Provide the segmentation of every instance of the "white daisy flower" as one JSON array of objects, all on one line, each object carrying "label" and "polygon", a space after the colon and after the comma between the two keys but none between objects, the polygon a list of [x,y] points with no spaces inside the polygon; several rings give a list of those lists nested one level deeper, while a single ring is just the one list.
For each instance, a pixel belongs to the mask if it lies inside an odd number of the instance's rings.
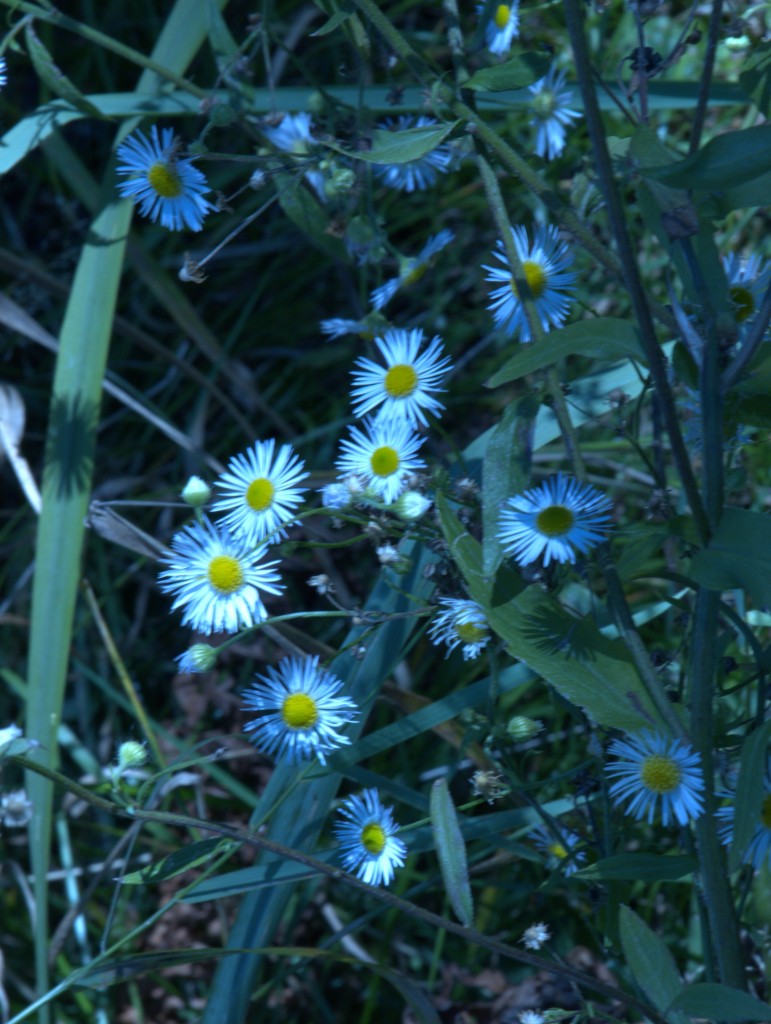
[{"label": "white daisy flower", "polygon": [[442,339],[435,335],[422,354],[418,354],[424,338],[422,329],[410,330],[394,329],[375,339],[375,344],[379,350],[385,366],[363,357],[356,360],[352,392],[355,416],[360,417],[380,406],[379,417],[402,417],[411,425],[428,425],[425,410],[439,417],[444,406],[434,397],[434,393],[444,390],[441,386],[451,367],[451,362],[443,353]]},{"label": "white daisy flower", "polygon": [[738,323],[744,323],[756,313],[771,279],[771,263],[765,262],[756,254],[743,259],[733,252],[722,258],[729,287],[729,294],[734,306],[734,314]]},{"label": "white daisy flower", "polygon": [[216,207],[202,196],[210,190],[204,174],[194,166],[192,159],[178,158],[178,147],[172,128],[163,128],[159,137],[157,126],[152,125],[150,140],[140,131],[133,132],[117,149],[118,160],[117,175],[128,176],[128,180],[120,183],[118,189],[120,196],[133,198],[139,206],[140,213],[170,230],[201,230],[204,217]]},{"label": "white daisy flower", "polygon": [[399,274],[372,291],[370,298],[371,303],[376,310],[383,308],[400,288],[408,287],[421,279],[429,267],[434,256],[454,240],[454,232],[448,229],[444,229],[430,238],[417,257],[411,258],[401,257],[399,263]]},{"label": "white daisy flower", "polygon": [[405,488],[410,474],[427,467],[417,453],[423,441],[406,420],[393,418],[379,418],[375,421],[364,420],[363,431],[355,426],[350,429],[351,437],[341,442],[342,453],[335,464],[342,474],[356,474],[364,478],[368,487],[375,491],[386,504],[391,504]]},{"label": "white daisy flower", "polygon": [[622,740],[614,740],[607,750],[620,760],[606,764],[606,774],[615,780],[608,786],[611,799],[616,806],[628,805],[623,809],[638,820],[646,820],[650,825],[660,805],[662,824],[666,827],[674,819],[683,826],[700,817],[704,809],[702,796],[704,788],[700,757],[684,740],[675,739],[648,729]]},{"label": "white daisy flower", "polygon": [[578,554],[585,554],[603,539],[609,528],[611,503],[603,494],[591,486],[559,473],[541,484],[517,496],[507,499],[500,513],[498,537],[507,555],[513,557],[521,565],[526,565],[542,557],[546,566],[553,560],[562,563],[574,563]]},{"label": "white daisy flower", "polygon": [[355,872],[358,878],[371,885],[389,884],[395,874],[395,868],[404,865],[407,853],[406,845],[396,835],[398,828],[393,818],[392,810],[383,806],[375,789],[365,789],[360,796],[347,797],[338,812],[343,820],[334,826],[334,831],[341,844],[342,861],[346,870]]},{"label": "white daisy flower", "polygon": [[[741,857],[742,863],[750,864],[758,871],[765,864],[771,863],[771,763],[763,780],[763,789],[764,795],[758,820],[749,842]],[[728,846],[733,842],[735,813],[735,806],[733,802],[729,805],[718,809],[715,815],[719,823],[718,833],[723,844]]]},{"label": "white daisy flower", "polygon": [[446,656],[461,643],[464,660],[473,660],[478,656],[491,639],[490,632],[482,607],[472,600],[443,597],[438,602],[444,608],[434,618],[428,630],[428,634],[434,645],[444,644],[448,647]]},{"label": "white daisy flower", "polygon": [[337,695],[344,685],[333,673],[319,665],[319,656],[286,658],[267,670],[267,675],[258,677],[258,681],[244,694],[244,708],[265,713],[244,727],[263,752],[279,761],[297,763],[317,757],[322,765],[326,764],[325,754],[350,743],[350,739],[337,731],[356,719],[359,713],[356,703],[347,697]]},{"label": "white daisy flower", "polygon": [[576,848],[580,845],[581,840],[578,834],[571,830],[562,827],[555,833],[546,823],[535,828],[531,834],[537,848],[547,856],[548,866],[553,869],[564,865],[563,875],[568,876],[574,873],[586,860],[585,852]]},{"label": "white daisy flower", "polygon": [[565,146],[566,128],[570,128],[573,122],[581,117],[580,112],[570,109],[568,105],[572,98],[572,90],[565,88],[565,73],[557,71],[553,64],[547,75],[529,88],[533,96],[530,107],[534,115],[530,125],[537,129],[536,142],[536,153],[548,160],[552,160],[561,154]]},{"label": "white daisy flower", "polygon": [[276,441],[272,439],[264,442],[256,442],[254,446],[231,460],[225,473],[214,484],[223,496],[211,507],[216,511],[230,510],[221,522],[234,534],[242,535],[247,543],[253,544],[286,536],[285,527],[295,522],[292,513],[302,500],[301,494],[307,489],[296,485],[309,476],[304,464],[288,444],[281,446],[276,454]]},{"label": "white daisy flower", "polygon": [[520,1024],[545,1024],[545,1017],[537,1011],[531,1010],[524,1010],[519,1016]]},{"label": "white daisy flower", "polygon": [[[310,114],[302,112],[295,114],[286,113],[279,124],[275,126],[262,125],[261,130],[271,144],[278,149],[301,158],[307,157],[318,144],[312,133],[313,124]],[[307,170],[304,176],[322,202],[326,201],[324,186],[324,175],[318,170]]]},{"label": "white daisy flower", "polygon": [[[485,43],[490,52],[500,56],[508,53],[514,39],[519,35],[519,0],[512,5],[494,4],[488,21],[485,27]],[[487,5],[486,3],[477,3],[477,16],[483,16]]]},{"label": "white daisy flower", "polygon": [[[372,164],[373,172],[383,184],[390,188],[410,193],[416,190],[427,190],[435,184],[439,173],[448,173],[453,167],[456,161],[455,152],[450,144],[442,143],[420,158],[403,163],[385,164]],[[376,125],[376,129],[401,132],[416,128],[439,126],[438,119],[426,116],[403,115],[394,120],[390,118]]]},{"label": "white daisy flower", "polygon": [[[575,274],[566,270],[573,258],[567,246],[560,239],[557,226],[534,226],[532,247],[529,243],[526,229],[520,225],[511,228],[514,243],[524,276],[533,297],[535,309],[544,332],[562,325],[569,311],[571,299],[563,293],[574,289]],[[519,332],[521,341],[528,342],[532,339],[523,304],[517,291],[503,243],[499,240],[493,255],[505,266],[499,267],[483,266],[489,273],[485,280],[505,283],[491,292],[491,303],[487,306],[493,313],[496,325],[513,335]]]},{"label": "white daisy flower", "polygon": [[182,623],[203,634],[219,632],[233,633],[263,621],[269,617],[260,596],[260,590],[279,595],[283,589],[279,575],[273,567],[279,564],[276,560],[259,564],[267,549],[265,545],[255,548],[241,537],[234,537],[226,529],[217,527],[204,517],[202,521],[188,525],[175,535],[171,543],[172,553],[162,560],[170,567],[159,574],[159,584],[162,590],[177,595],[171,610],[185,607]]}]

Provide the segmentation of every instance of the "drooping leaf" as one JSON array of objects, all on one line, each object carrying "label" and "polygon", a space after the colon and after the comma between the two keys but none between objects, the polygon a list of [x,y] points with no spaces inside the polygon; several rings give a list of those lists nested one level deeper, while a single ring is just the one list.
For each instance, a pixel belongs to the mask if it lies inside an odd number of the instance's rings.
[{"label": "drooping leaf", "polygon": [[406,163],[420,159],[439,146],[460,122],[449,123],[432,126],[410,128],[399,131],[391,131],[387,129],[378,129],[373,132],[372,147],[367,151],[358,151],[348,154],[369,163]]},{"label": "drooping leaf", "polygon": [[[682,991],[683,987],[673,957],[662,939],[654,932],[629,907],[621,905],[619,912],[619,926],[621,942],[625,957],[633,976],[642,990],[660,1012],[665,1012]],[[667,1014],[667,1019],[677,1024],[686,1022],[685,1013]]]},{"label": "drooping leaf", "polygon": [[758,1024],[771,1021],[771,1006],[761,1002],[745,992],[728,986],[716,983],[700,983],[689,986],[672,1001],[669,1010],[680,1009],[692,1017],[715,1021],[731,1022],[735,1021],[752,1022]]},{"label": "drooping leaf", "polygon": [[433,783],[430,800],[431,825],[441,870],[448,897],[456,915],[464,926],[471,927],[473,923],[473,904],[469,879],[465,845],[446,779],[442,777]]},{"label": "drooping leaf", "polygon": [[188,870],[211,861],[215,856],[237,848],[239,844],[233,840],[220,838],[212,838],[192,843],[177,850],[160,860],[120,878],[121,884],[134,885],[154,883],[174,877]]},{"label": "drooping leaf", "polygon": [[689,574],[695,581],[712,590],[746,589],[761,606],[771,606],[771,516],[739,508],[727,507],[723,512],[720,522],[707,547],[696,554],[691,563]]},{"label": "drooping leaf", "polygon": [[605,858],[575,872],[574,876],[587,879],[645,881],[677,880],[691,874],[697,869],[698,865],[695,857],[687,855],[667,855],[628,853]]},{"label": "drooping leaf", "polygon": [[771,170],[771,126],[761,125],[730,132],[726,132],[713,138],[696,153],[674,163],[641,169],[644,176],[676,188],[709,191],[715,189],[729,188],[751,180]]},{"label": "drooping leaf", "polygon": [[497,92],[523,89],[541,79],[547,74],[551,61],[549,55],[533,52],[525,52],[501,64],[481,69],[472,75],[464,84],[464,88],[492,92]]},{"label": "drooping leaf", "polygon": [[729,869],[733,871],[740,866],[744,854],[760,819],[761,809],[765,794],[762,782],[767,768],[769,736],[771,735],[771,721],[767,721],[748,735],[742,744],[739,773],[736,790],[733,839],[729,854]]},{"label": "drooping leaf", "polygon": [[344,260],[346,255],[343,241],[329,232],[330,222],[325,210],[302,180],[293,179],[289,174],[277,174],[276,178],[279,195],[279,202],[285,214],[320,250],[336,259]]}]

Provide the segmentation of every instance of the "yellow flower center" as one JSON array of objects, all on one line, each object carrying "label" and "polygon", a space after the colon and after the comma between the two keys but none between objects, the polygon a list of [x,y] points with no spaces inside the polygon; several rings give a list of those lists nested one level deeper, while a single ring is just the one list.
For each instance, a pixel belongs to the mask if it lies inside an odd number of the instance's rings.
[{"label": "yellow flower center", "polygon": [[553,842],[547,848],[549,853],[553,856],[561,860],[567,858],[568,852],[564,845],[558,842]]},{"label": "yellow flower center", "polygon": [[[544,267],[540,264],[530,260],[522,262],[522,268],[524,277],[530,289],[533,299],[539,299],[544,293],[548,284],[548,277]],[[514,293],[518,295],[516,283],[512,277],[511,284],[511,288]]]},{"label": "yellow flower center", "polygon": [[269,479],[265,478],[256,478],[249,486],[246,493],[246,500],[248,505],[255,511],[263,511],[271,506],[275,493],[275,488]]},{"label": "yellow flower center", "polygon": [[540,533],[548,537],[558,537],[567,534],[575,523],[575,515],[571,510],[561,505],[553,505],[542,510],[536,517],[536,527]]},{"label": "yellow flower center", "polygon": [[428,264],[425,262],[418,261],[414,267],[406,272],[403,277],[402,283],[405,287],[413,284],[420,280],[425,274],[428,268]]},{"label": "yellow flower center", "polygon": [[281,715],[285,725],[292,729],[307,729],[315,725],[319,717],[316,703],[311,696],[305,693],[294,693],[286,697],[282,706]]},{"label": "yellow flower center", "polygon": [[641,769],[641,780],[646,788],[657,795],[669,793],[677,788],[681,781],[682,775],[680,768],[671,758],[659,755],[651,755],[645,759]]},{"label": "yellow flower center", "polygon": [[488,634],[487,630],[478,626],[471,622],[457,623],[454,628],[457,636],[465,643],[477,643],[485,639]]},{"label": "yellow flower center", "polygon": [[362,844],[369,853],[375,855],[380,855],[386,844],[386,836],[382,827],[374,821],[364,826],[361,833],[361,840]]},{"label": "yellow flower center", "polygon": [[400,462],[399,456],[396,450],[389,446],[381,446],[372,453],[370,460],[371,469],[374,474],[381,477],[388,477],[398,470]]},{"label": "yellow flower center", "polygon": [[762,805],[760,818],[761,822],[766,829],[771,829],[771,793],[765,797]]},{"label": "yellow flower center", "polygon": [[493,19],[495,25],[497,29],[502,30],[507,26],[510,16],[510,6],[508,5],[501,4],[497,6]]},{"label": "yellow flower center", "polygon": [[384,383],[387,394],[393,398],[406,398],[414,392],[418,383],[418,376],[413,366],[406,364],[398,364],[391,367],[386,374]]},{"label": "yellow flower center", "polygon": [[239,590],[244,581],[243,571],[237,558],[229,555],[218,555],[211,559],[208,568],[208,579],[211,586],[221,594],[231,594]]},{"label": "yellow flower center", "polygon": [[752,315],[755,310],[755,303],[753,295],[749,289],[739,285],[735,285],[730,288],[730,297],[736,306],[734,311],[737,321],[742,322]]},{"label": "yellow flower center", "polygon": [[147,178],[148,182],[155,192],[163,198],[170,199],[177,198],[184,192],[181,180],[173,165],[166,162],[159,162],[152,165],[147,172]]},{"label": "yellow flower center", "polygon": [[547,120],[552,116],[558,105],[557,97],[551,90],[543,89],[533,97],[532,104],[534,112],[539,119],[543,120]]}]

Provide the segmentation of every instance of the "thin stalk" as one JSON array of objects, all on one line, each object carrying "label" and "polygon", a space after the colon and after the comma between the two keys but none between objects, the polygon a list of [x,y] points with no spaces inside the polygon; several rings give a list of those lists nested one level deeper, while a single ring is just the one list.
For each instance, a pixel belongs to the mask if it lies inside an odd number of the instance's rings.
[{"label": "thin stalk", "polygon": [[693,154],[698,150],[704,126],[716,55],[717,47],[720,38],[722,15],[722,0],[713,0],[709,23],[706,47],[700,80],[699,94],[691,125],[691,131],[689,153]]}]

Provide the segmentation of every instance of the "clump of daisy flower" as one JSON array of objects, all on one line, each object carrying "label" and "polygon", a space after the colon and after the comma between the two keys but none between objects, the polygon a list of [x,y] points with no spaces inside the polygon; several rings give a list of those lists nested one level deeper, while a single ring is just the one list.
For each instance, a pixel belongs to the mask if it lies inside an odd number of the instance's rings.
[{"label": "clump of daisy flower", "polygon": [[215,511],[229,511],[222,521],[232,532],[241,535],[251,544],[286,536],[285,527],[294,522],[292,514],[301,501],[301,495],[306,489],[297,485],[310,475],[290,444],[284,444],[276,452],[276,441],[272,439],[264,442],[257,442],[244,453],[231,459],[226,472],[219,477],[215,484],[222,497],[212,506]]},{"label": "clump of daisy flower", "polygon": [[187,228],[193,231],[201,230],[204,217],[215,207],[202,196],[210,190],[204,174],[194,166],[192,159],[179,158],[179,148],[172,129],[164,128],[159,135],[157,127],[153,124],[149,140],[139,129],[117,148],[118,159],[117,174],[129,179],[118,184],[120,196],[132,198],[139,206],[140,213],[170,230],[178,231]]},{"label": "clump of daisy flower", "polygon": [[[494,4],[489,18],[485,27],[485,44],[490,52],[500,56],[508,53],[514,39],[519,35],[519,0],[513,4]],[[477,16],[483,16],[488,5],[484,3],[477,3]]]},{"label": "clump of daisy flower", "polygon": [[606,774],[613,780],[609,787],[610,798],[617,807],[626,804],[625,811],[637,819],[652,823],[656,812],[660,810],[662,825],[667,826],[675,819],[681,826],[699,818],[704,810],[702,793],[704,788],[700,757],[686,741],[669,737],[651,730],[644,730],[623,740],[614,740],[609,747],[609,753],[619,759],[606,765]]},{"label": "clump of daisy flower", "polygon": [[276,569],[277,561],[261,562],[267,550],[265,544],[255,548],[241,536],[233,536],[227,529],[215,526],[204,516],[201,521],[185,526],[172,540],[170,554],[161,560],[169,566],[158,575],[161,590],[176,595],[171,609],[185,608],[182,623],[203,634],[222,632],[232,633],[265,620],[268,614],[261,599],[261,591],[278,595],[283,589]]},{"label": "clump of daisy flower", "polygon": [[244,708],[264,713],[244,728],[264,752],[282,762],[297,763],[317,757],[321,764],[326,764],[325,754],[350,743],[350,739],[337,731],[358,718],[358,707],[350,698],[338,695],[344,684],[333,673],[319,665],[319,656],[286,658],[271,668],[244,694]]},{"label": "clump of daisy flower", "polygon": [[[555,225],[539,226],[533,228],[533,244],[529,243],[527,232],[523,226],[511,226],[513,242],[543,331],[547,332],[553,327],[561,327],[568,314],[571,300],[565,293],[574,289],[575,274],[567,270],[573,258],[566,244],[561,241]],[[485,280],[504,283],[491,291],[491,302],[489,306],[497,326],[512,335],[519,334],[521,342],[531,342],[531,331],[503,243],[499,240],[492,255],[502,263],[504,267],[482,266],[489,272]]]},{"label": "clump of daisy flower", "polygon": [[442,609],[434,618],[428,630],[429,637],[435,645],[443,644],[447,645],[447,655],[460,644],[464,660],[472,660],[478,657],[490,640],[490,630],[482,607],[473,600],[444,597],[439,600]]},{"label": "clump of daisy flower", "polygon": [[[298,158],[307,158],[311,152],[318,144],[312,133],[313,124],[310,114],[302,112],[295,114],[286,113],[277,125],[261,125],[261,131],[273,146]],[[322,202],[326,202],[325,177],[319,170],[305,170],[306,179]]]},{"label": "clump of daisy flower", "polygon": [[572,97],[571,89],[565,89],[565,74],[552,65],[547,75],[529,88],[533,98],[530,105],[533,115],[530,125],[536,128],[536,153],[548,160],[552,160],[561,154],[565,146],[566,130],[582,115],[569,107]]},{"label": "clump of daisy flower", "polygon": [[552,560],[562,563],[575,563],[578,554],[584,555],[593,547],[602,541],[609,528],[611,503],[607,497],[593,487],[559,473],[541,484],[517,496],[507,499],[500,513],[498,537],[506,555],[513,557],[520,565],[526,565],[542,557],[547,567]]},{"label": "clump of daisy flower", "polygon": [[427,425],[426,410],[438,417],[444,407],[435,397],[451,367],[450,359],[444,355],[441,337],[436,336],[430,341],[424,351],[419,354],[424,338],[422,329],[406,330],[394,329],[375,339],[375,345],[379,350],[384,366],[364,357],[356,359],[352,392],[355,416],[360,417],[380,406],[378,416],[402,418],[411,425]]},{"label": "clump of daisy flower", "polygon": [[547,856],[548,866],[552,869],[565,865],[563,872],[565,876],[572,875],[586,861],[586,854],[581,850],[577,849],[581,841],[580,837],[571,830],[560,827],[559,830],[553,830],[544,824],[537,827],[531,834],[537,848]]},{"label": "clump of daisy flower", "polygon": [[407,853],[406,845],[396,835],[398,828],[394,820],[392,810],[383,806],[375,789],[365,789],[360,795],[347,797],[338,812],[342,820],[335,825],[334,832],[340,842],[342,862],[346,870],[355,872],[358,878],[371,885],[389,884],[395,873],[395,868],[404,865]]},{"label": "clump of daisy flower", "polygon": [[[771,864],[771,765],[763,781],[764,796],[758,820],[749,842],[741,857],[742,863],[751,864],[757,871],[765,864]],[[719,823],[718,833],[723,844],[728,846],[732,844],[734,835],[735,805],[732,801],[729,805],[720,808],[715,812]]]},{"label": "clump of daisy flower", "polygon": [[738,323],[742,324],[746,322],[756,313],[771,279],[771,263],[763,262],[757,253],[743,259],[733,252],[723,258],[724,267],[729,286],[729,294],[734,306],[734,314]]},{"label": "clump of daisy flower", "polygon": [[335,465],[342,474],[356,474],[365,480],[368,488],[375,492],[386,504],[391,504],[405,488],[409,475],[427,466],[417,453],[424,440],[411,427],[409,423],[402,419],[381,417],[374,421],[364,420],[363,429],[351,426],[349,439],[344,439],[341,443],[342,452]]},{"label": "clump of daisy flower", "polygon": [[418,256],[410,258],[400,257],[398,275],[372,291],[370,301],[376,310],[382,309],[401,288],[408,287],[419,281],[429,268],[434,257],[455,239],[454,232],[448,229],[442,229],[437,235],[430,237]]},{"label": "clump of daisy flower", "polygon": [[541,921],[528,927],[523,934],[521,940],[525,948],[536,951],[541,949],[544,944],[551,938],[551,934],[547,925]]},{"label": "clump of daisy flower", "polygon": [[[454,149],[447,143],[442,143],[428,153],[417,159],[402,163],[382,164],[377,163],[372,165],[373,172],[380,181],[389,188],[410,193],[417,190],[423,191],[435,186],[439,173],[448,173],[453,167],[456,161]],[[395,119],[388,119],[376,125],[376,129],[397,132],[404,132],[411,129],[438,126],[439,122],[434,118],[423,115],[403,115]]]}]

